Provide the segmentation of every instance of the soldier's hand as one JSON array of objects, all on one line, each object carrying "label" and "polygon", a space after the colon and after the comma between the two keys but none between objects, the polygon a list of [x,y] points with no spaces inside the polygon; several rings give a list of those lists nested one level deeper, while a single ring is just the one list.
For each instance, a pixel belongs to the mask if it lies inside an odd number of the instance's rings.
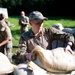
[{"label": "soldier's hand", "polygon": [[32,53],[27,53],[26,55],[26,59],[30,61],[31,59]]},{"label": "soldier's hand", "polygon": [[70,54],[74,55],[74,53],[71,48],[70,45],[67,45],[64,51],[67,52],[72,53]]}]

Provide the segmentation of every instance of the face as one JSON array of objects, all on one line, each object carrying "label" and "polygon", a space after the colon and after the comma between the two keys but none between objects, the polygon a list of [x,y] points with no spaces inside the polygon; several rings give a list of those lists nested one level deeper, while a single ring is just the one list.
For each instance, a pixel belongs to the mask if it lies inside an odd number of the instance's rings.
[{"label": "face", "polygon": [[30,24],[32,27],[33,28],[37,29],[35,28],[39,29],[42,28],[43,24],[43,20],[38,22],[39,21],[33,20],[30,22]]},{"label": "face", "polygon": [[22,10],[21,15],[23,18],[25,15],[25,14]]}]

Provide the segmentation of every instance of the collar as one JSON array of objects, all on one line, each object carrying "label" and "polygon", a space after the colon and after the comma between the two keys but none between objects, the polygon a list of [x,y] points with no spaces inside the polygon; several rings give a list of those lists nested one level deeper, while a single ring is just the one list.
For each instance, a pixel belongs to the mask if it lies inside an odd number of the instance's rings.
[{"label": "collar", "polygon": [[[30,37],[36,37],[33,31],[32,30],[31,28],[30,31],[29,29]],[[44,27],[41,32],[40,32],[38,36],[41,36],[44,32]]]}]

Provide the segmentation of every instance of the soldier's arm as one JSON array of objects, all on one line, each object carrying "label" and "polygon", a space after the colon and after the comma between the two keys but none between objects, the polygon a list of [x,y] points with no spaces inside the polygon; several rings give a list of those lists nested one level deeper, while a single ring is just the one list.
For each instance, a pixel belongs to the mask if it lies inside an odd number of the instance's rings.
[{"label": "soldier's arm", "polygon": [[0,47],[4,45],[8,42],[10,38],[8,37],[6,37],[3,42],[0,43]]},{"label": "soldier's arm", "polygon": [[29,22],[29,19],[30,18],[26,17],[26,22],[22,21],[20,22],[23,24],[27,24],[28,26]]},{"label": "soldier's arm", "polygon": [[26,43],[26,42],[23,38],[22,36],[21,36],[18,47],[17,55],[18,59],[22,61],[26,61],[26,56],[25,56],[27,48]]},{"label": "soldier's arm", "polygon": [[71,45],[74,44],[74,38],[72,34],[68,33],[62,31],[52,27],[51,30],[53,38],[56,39],[61,40],[61,41],[65,40],[66,44],[69,44],[69,41]]}]

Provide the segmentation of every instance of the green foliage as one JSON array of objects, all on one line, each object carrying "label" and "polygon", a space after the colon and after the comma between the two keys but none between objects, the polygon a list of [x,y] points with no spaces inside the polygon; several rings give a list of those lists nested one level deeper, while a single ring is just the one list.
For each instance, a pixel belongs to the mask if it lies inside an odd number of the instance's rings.
[{"label": "green foliage", "polygon": [[18,24],[18,17],[16,18],[17,17],[13,18],[15,17],[11,17],[7,20],[9,20],[11,24],[11,27],[10,27],[13,37],[13,42],[15,42],[13,45],[17,46],[18,44],[17,45],[18,41],[20,34],[19,35],[20,26]]},{"label": "green foliage", "polygon": [[[52,5],[55,0],[0,0],[0,6],[3,7],[7,8],[10,15],[12,14],[13,16],[14,14],[17,15],[15,14],[19,15],[18,11],[19,12],[22,10],[26,11],[28,13],[34,10],[37,10],[42,12],[46,12],[45,9],[48,8],[49,10],[48,6]],[[16,10],[15,11],[15,9],[16,9]],[[49,11],[48,10],[48,12],[49,12]]]},{"label": "green foliage", "polygon": [[69,15],[67,16],[72,16],[75,12],[74,13],[75,6],[73,6],[74,4],[74,0],[73,1],[59,0],[0,0],[0,7],[7,8],[8,9],[9,15],[19,15],[19,12],[22,10],[26,11],[28,15],[31,11],[36,10],[37,10],[44,13],[45,14],[51,16],[49,15],[54,15],[63,16],[61,15],[65,16]]}]

